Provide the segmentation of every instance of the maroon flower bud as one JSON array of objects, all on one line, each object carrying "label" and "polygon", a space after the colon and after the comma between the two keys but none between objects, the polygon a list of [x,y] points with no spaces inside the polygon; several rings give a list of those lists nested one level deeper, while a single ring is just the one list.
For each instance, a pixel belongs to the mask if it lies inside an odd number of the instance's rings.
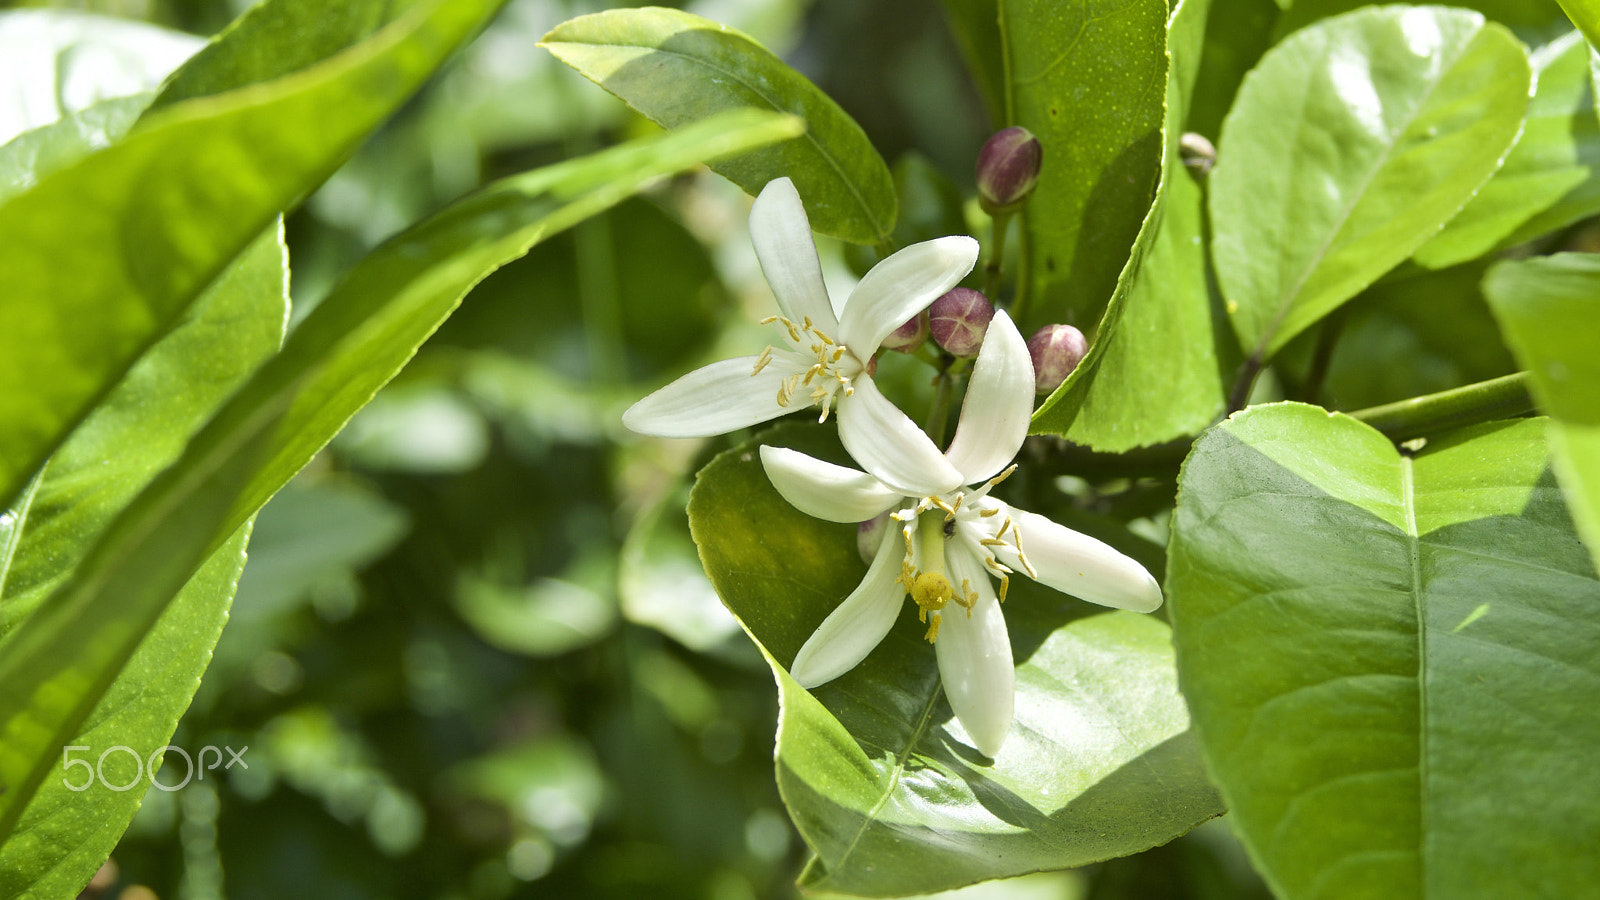
[{"label": "maroon flower bud", "polygon": [[957,287],[938,298],[929,308],[931,334],[940,347],[957,357],[972,357],[978,353],[994,310],[988,299],[979,291],[967,288]]},{"label": "maroon flower bud", "polygon": [[997,132],[981,147],[976,167],[976,177],[981,207],[990,214],[1013,211],[1024,201],[1037,182],[1042,162],[1042,145],[1025,127],[1013,126]]},{"label": "maroon flower bud", "polygon": [[929,329],[926,311],[923,311],[888,335],[879,345],[884,348],[906,353],[914,352],[928,337]]},{"label": "maroon flower bud", "polygon": [[857,541],[858,551],[863,561],[869,564],[873,562],[882,543],[884,532],[888,526],[890,517],[888,512],[883,512],[873,519],[858,523]]},{"label": "maroon flower bud", "polygon": [[1036,392],[1042,394],[1050,393],[1060,386],[1079,363],[1087,352],[1087,342],[1081,330],[1069,325],[1056,324],[1045,326],[1037,331],[1027,342],[1035,373]]}]

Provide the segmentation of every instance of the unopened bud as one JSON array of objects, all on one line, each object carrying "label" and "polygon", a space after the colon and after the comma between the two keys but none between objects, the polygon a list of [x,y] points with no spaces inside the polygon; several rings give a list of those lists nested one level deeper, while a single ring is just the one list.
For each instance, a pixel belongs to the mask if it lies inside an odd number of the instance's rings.
[{"label": "unopened bud", "polygon": [[863,561],[869,564],[874,560],[882,543],[884,532],[888,525],[890,517],[888,512],[883,512],[873,519],[859,523],[858,527],[857,540],[858,551]]},{"label": "unopened bud", "polygon": [[1037,183],[1042,161],[1042,146],[1030,131],[1018,125],[996,132],[981,148],[976,166],[976,177],[981,207],[990,214],[1013,211],[1020,206]]},{"label": "unopened bud", "polygon": [[1077,366],[1087,352],[1087,342],[1081,331],[1071,325],[1056,324],[1045,326],[1037,331],[1027,342],[1034,368],[1037,393],[1047,394],[1059,387]]},{"label": "unopened bud", "polygon": [[908,353],[913,352],[923,344],[929,333],[927,313],[923,311],[902,325],[884,339],[880,344],[882,348]]},{"label": "unopened bud", "polygon": [[956,357],[971,357],[976,355],[981,347],[985,333],[994,314],[993,306],[981,292],[969,288],[957,287],[938,298],[929,308],[930,328],[932,336],[940,347]]},{"label": "unopened bud", "polygon": [[1179,152],[1183,165],[1197,178],[1204,178],[1215,164],[1217,151],[1215,147],[1208,139],[1196,132],[1186,132],[1180,137]]}]

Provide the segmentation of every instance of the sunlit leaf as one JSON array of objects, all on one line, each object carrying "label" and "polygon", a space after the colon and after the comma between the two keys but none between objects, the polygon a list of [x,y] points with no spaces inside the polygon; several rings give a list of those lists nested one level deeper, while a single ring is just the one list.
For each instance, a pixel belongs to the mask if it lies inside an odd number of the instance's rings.
[{"label": "sunlit leaf", "polygon": [[1524,49],[1508,31],[1475,13],[1445,7],[1391,7],[1365,9],[1306,27],[1270,51],[1246,79],[1223,129],[1217,164],[1209,179],[1214,260],[1220,285],[1244,351],[1265,358],[1404,259],[1456,213],[1496,169],[1519,130],[1528,102],[1530,72]]},{"label": "sunlit leaf", "polygon": [[1431,439],[1422,449],[1403,452],[1364,424],[1308,405],[1282,404],[1248,409],[1200,438],[1185,464],[1173,527],[1168,584],[1181,682],[1209,763],[1252,858],[1280,898],[1377,897],[1573,896],[1587,893],[1600,875],[1600,861],[1590,850],[1600,829],[1600,810],[1587,792],[1572,789],[1590,779],[1600,723],[1591,712],[1599,703],[1600,585],[1547,470],[1543,420],[1491,423]]},{"label": "sunlit leaf", "polygon": [[806,134],[791,141],[714,164],[713,168],[754,196],[772,179],[786,175],[795,182],[815,231],[858,243],[883,245],[889,238],[896,221],[896,201],[889,170],[858,124],[812,83],[748,36],[698,16],[664,8],[611,10],[567,21],[550,32],[541,43],[559,58],[663,127],[678,128],[724,110],[743,108],[774,110],[799,116],[806,121]]},{"label": "sunlit leaf", "polygon": [[1196,753],[1183,701],[1176,692],[1168,630],[1158,618],[1096,608],[1014,577],[1004,609],[1017,665],[1016,720],[998,758],[990,762],[970,746],[944,698],[933,654],[910,602],[885,641],[854,670],[808,693],[792,680],[784,667],[825,616],[853,589],[865,570],[856,546],[855,526],[821,522],[791,508],[771,486],[757,456],[757,443],[785,445],[837,460],[842,452],[827,428],[782,426],[718,457],[699,474],[689,505],[691,527],[713,585],[767,655],[779,685],[778,786],[800,832],[817,855],[801,878],[806,888],[869,896],[897,896],[1120,856],[1166,842],[1221,811]]}]

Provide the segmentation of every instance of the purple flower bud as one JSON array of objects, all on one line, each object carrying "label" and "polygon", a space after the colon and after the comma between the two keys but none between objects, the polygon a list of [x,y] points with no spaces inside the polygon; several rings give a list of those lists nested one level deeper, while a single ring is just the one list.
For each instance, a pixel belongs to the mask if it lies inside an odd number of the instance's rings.
[{"label": "purple flower bud", "polygon": [[1087,353],[1087,342],[1081,330],[1069,325],[1055,324],[1045,326],[1037,331],[1027,342],[1035,373],[1036,392],[1042,394],[1050,393],[1060,386]]},{"label": "purple flower bud", "polygon": [[1042,145],[1025,127],[1013,126],[997,132],[981,147],[976,167],[976,178],[981,206],[987,213],[1010,212],[1022,204],[1037,182],[1042,162]]},{"label": "purple flower bud", "polygon": [[972,357],[978,353],[994,310],[988,299],[979,291],[967,288],[957,287],[938,298],[929,308],[931,334],[940,347],[957,357]]},{"label": "purple flower bud", "polygon": [[899,327],[881,342],[880,346],[887,349],[908,353],[913,352],[928,338],[929,330],[927,314],[923,311]]},{"label": "purple flower bud", "polygon": [[883,540],[884,531],[888,526],[890,517],[888,512],[883,512],[873,519],[859,523],[858,527],[857,540],[858,551],[863,561],[869,564],[874,560]]}]

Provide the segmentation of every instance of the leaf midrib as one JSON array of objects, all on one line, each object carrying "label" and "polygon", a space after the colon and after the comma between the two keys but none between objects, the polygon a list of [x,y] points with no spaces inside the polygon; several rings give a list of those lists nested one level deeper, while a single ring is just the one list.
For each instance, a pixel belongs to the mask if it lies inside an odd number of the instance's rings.
[{"label": "leaf midrib", "polygon": [[1427,620],[1424,609],[1424,585],[1420,556],[1421,541],[1416,521],[1414,460],[1408,453],[1400,454],[1401,496],[1405,516],[1409,558],[1412,577],[1412,596],[1416,617],[1417,644],[1418,728],[1417,768],[1418,776],[1417,884],[1419,893],[1425,893],[1423,837],[1427,832],[1427,761],[1428,755],[1427,700]]}]

